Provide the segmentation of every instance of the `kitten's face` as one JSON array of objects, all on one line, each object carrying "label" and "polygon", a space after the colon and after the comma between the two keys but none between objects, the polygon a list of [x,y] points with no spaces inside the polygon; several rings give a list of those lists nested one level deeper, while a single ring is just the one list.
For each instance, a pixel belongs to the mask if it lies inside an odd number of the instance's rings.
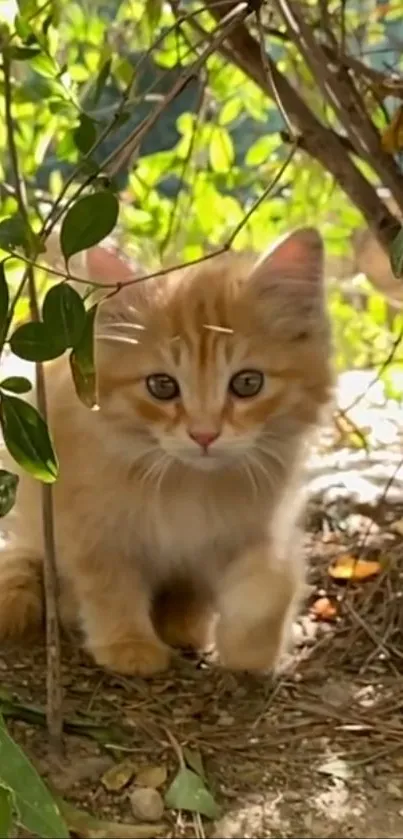
[{"label": "kitten's face", "polygon": [[232,254],[213,259],[179,273],[127,289],[105,306],[98,327],[99,390],[101,407],[115,423],[142,440],[146,447],[197,469],[212,470],[245,460],[252,464],[281,431],[314,422],[320,405],[327,400],[329,383],[327,331],[321,296],[321,243],[314,231],[299,231],[255,266],[253,260]]}]

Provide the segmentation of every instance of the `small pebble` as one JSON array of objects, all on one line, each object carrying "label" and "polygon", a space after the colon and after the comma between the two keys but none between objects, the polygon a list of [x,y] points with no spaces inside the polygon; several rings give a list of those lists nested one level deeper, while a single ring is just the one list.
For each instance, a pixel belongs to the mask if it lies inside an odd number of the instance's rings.
[{"label": "small pebble", "polygon": [[290,790],[286,790],[283,794],[283,800],[291,803],[292,802],[297,802],[301,800],[301,795],[302,794],[297,791]]},{"label": "small pebble", "polygon": [[386,789],[388,794],[394,798],[400,800],[403,798],[403,793],[402,788],[397,785],[399,784],[392,782],[394,781],[389,781],[387,784]]},{"label": "small pebble", "polygon": [[130,799],[133,815],[138,819],[152,822],[157,821],[162,817],[164,810],[164,805],[163,800],[160,794],[156,789],[144,787],[137,787],[130,795]]}]

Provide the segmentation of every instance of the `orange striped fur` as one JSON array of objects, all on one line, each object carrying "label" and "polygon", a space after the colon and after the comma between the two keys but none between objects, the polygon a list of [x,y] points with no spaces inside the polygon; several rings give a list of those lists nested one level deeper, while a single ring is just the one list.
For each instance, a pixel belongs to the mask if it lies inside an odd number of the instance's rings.
[{"label": "orange striped fur", "polygon": [[[201,647],[213,636],[223,664],[232,668],[263,670],[276,667],[289,637],[290,623],[298,605],[304,573],[297,535],[304,501],[301,486],[307,441],[331,395],[329,332],[323,297],[322,243],[316,230],[303,229],[290,235],[258,261],[252,256],[229,253],[159,278],[127,286],[100,306],[96,346],[99,412],[88,411],[75,395],[65,357],[47,367],[50,422],[60,462],[60,479],[55,486],[54,497],[62,617],[81,628],[85,645],[99,664],[117,671],[148,675],[168,665],[171,645]],[[37,580],[43,552],[38,484],[23,475],[16,508],[10,515],[11,541],[0,557],[0,637],[28,628],[42,613]],[[230,379],[242,369],[263,373],[263,389],[254,396],[239,398],[229,388]],[[147,377],[162,373],[176,379],[180,393],[171,401],[160,401],[147,390]],[[194,439],[207,433],[217,437],[207,448]]]}]

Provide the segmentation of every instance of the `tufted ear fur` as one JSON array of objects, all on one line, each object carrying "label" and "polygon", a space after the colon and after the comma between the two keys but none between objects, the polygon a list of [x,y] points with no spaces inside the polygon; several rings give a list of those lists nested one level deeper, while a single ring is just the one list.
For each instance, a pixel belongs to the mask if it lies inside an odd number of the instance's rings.
[{"label": "tufted ear fur", "polygon": [[276,330],[278,334],[293,340],[298,337],[329,332],[324,303],[324,262],[323,243],[320,235],[315,228],[299,228],[280,240],[258,259],[249,278],[251,292],[258,297],[260,316],[263,322],[270,322],[270,328]]},{"label": "tufted ear fur", "polygon": [[87,269],[87,275],[89,280],[102,283],[124,283],[132,280],[138,271],[137,266],[133,266],[122,254],[115,246],[104,244],[106,245],[98,245],[88,250],[86,255]]},{"label": "tufted ear fur", "polygon": [[323,283],[324,265],[323,243],[319,232],[314,228],[307,227],[298,229],[287,235],[274,244],[268,251],[261,256],[255,266],[251,276],[251,281],[257,283],[260,287],[262,292],[269,291],[274,286],[280,290],[288,291],[306,295],[321,296]]}]

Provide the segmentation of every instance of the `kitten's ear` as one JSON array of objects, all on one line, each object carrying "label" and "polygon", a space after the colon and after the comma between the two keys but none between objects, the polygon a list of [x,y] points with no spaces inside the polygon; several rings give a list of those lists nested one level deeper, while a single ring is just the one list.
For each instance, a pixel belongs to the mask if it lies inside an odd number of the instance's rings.
[{"label": "kitten's ear", "polygon": [[86,258],[88,279],[95,282],[111,284],[128,282],[133,279],[138,272],[132,264],[123,255],[118,249],[111,245],[97,245],[87,251]]},{"label": "kitten's ear", "polygon": [[[111,239],[107,238],[100,244],[72,256],[69,261],[69,266],[71,274],[83,280],[92,281],[102,284],[119,282],[124,283],[131,280],[136,274],[140,273],[139,268],[128,260],[115,246]],[[43,259],[50,267],[65,271],[65,264],[60,245],[60,227],[51,232],[46,242],[46,249]],[[72,285],[82,292],[84,287],[82,283],[75,283],[71,281]]]},{"label": "kitten's ear", "polygon": [[251,281],[257,283],[263,292],[276,286],[280,291],[282,286],[286,290],[321,296],[324,271],[324,252],[322,239],[318,231],[314,228],[307,227],[298,229],[287,235],[277,242],[259,259],[252,272]]}]

